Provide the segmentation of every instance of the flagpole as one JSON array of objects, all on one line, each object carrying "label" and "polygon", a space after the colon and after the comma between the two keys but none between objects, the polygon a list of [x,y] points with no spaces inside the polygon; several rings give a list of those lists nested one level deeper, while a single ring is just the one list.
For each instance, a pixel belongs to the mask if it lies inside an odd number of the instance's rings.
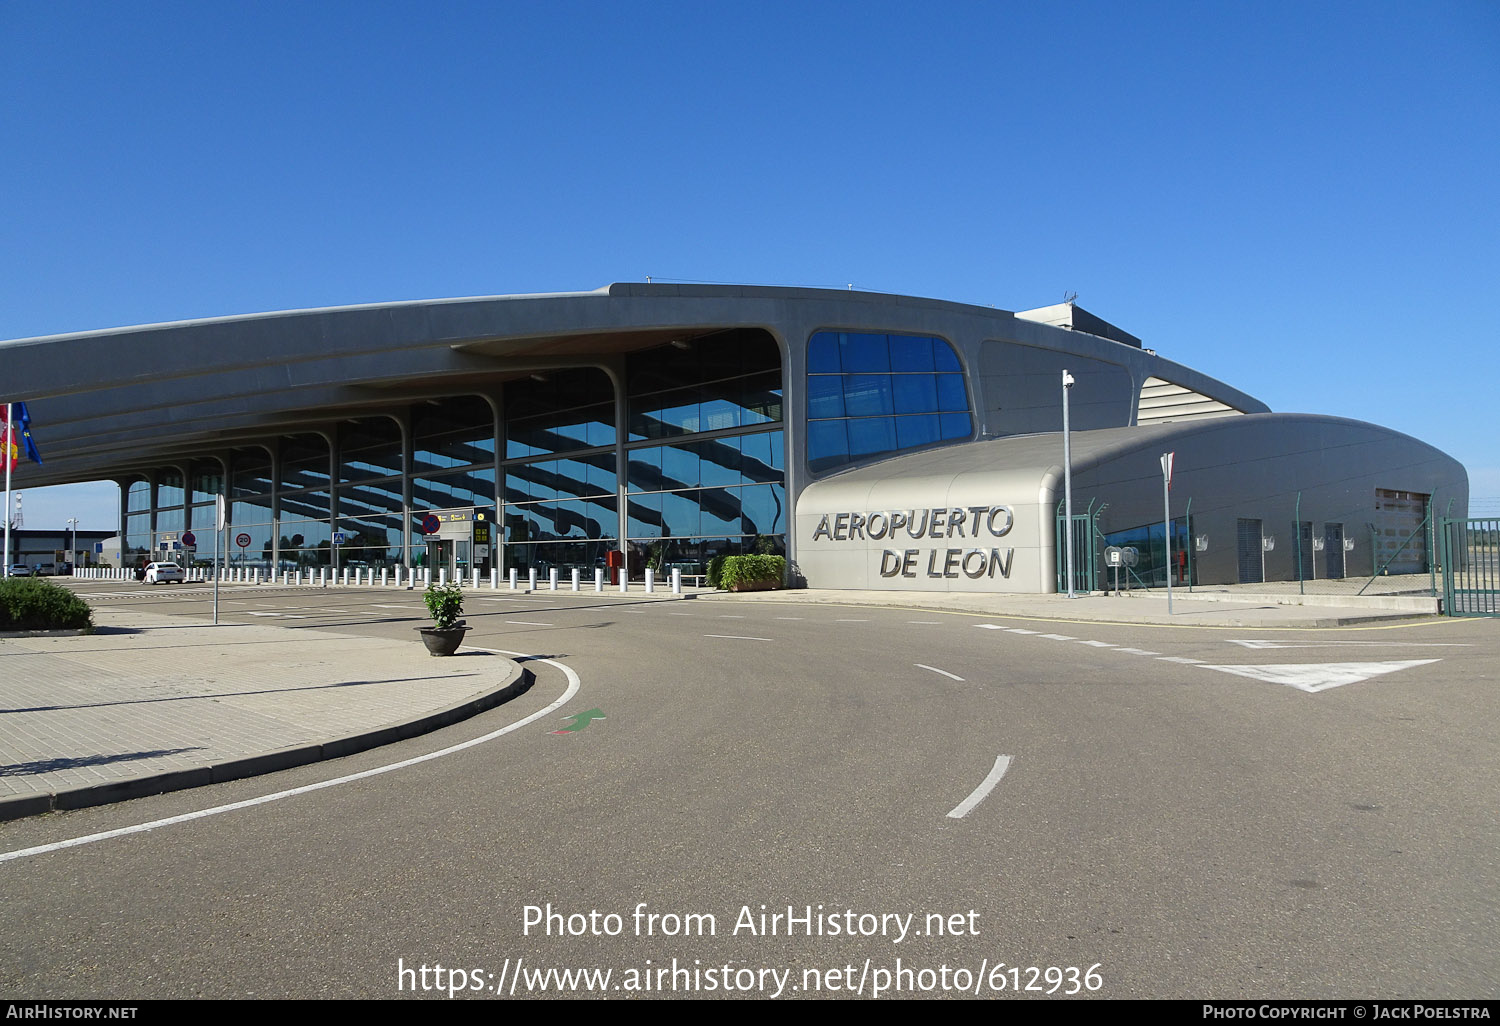
[{"label": "flagpole", "polygon": [[4,577],[10,576],[11,560],[11,472],[14,461],[12,447],[14,435],[12,415],[13,405],[8,401],[6,405],[5,444],[4,456],[5,464]]}]

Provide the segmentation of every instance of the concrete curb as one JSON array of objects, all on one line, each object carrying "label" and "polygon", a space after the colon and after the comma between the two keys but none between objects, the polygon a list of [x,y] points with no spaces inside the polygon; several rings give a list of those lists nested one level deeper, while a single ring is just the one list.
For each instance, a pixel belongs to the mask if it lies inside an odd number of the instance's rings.
[{"label": "concrete curb", "polygon": [[497,655],[509,666],[501,685],[484,694],[414,719],[323,741],[191,768],[54,792],[0,798],[0,822],[51,812],[91,807],[255,776],[354,754],[425,734],[467,719],[498,706],[529,689],[535,675],[512,659]]}]

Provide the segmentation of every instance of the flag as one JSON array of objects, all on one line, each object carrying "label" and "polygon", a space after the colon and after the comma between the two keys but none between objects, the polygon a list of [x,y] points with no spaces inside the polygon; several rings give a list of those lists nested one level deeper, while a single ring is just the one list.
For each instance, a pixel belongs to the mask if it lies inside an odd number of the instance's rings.
[{"label": "flag", "polygon": [[21,438],[28,458],[39,465],[43,462],[30,432],[30,418],[26,403],[22,402],[15,405]]},{"label": "flag", "polygon": [[15,430],[8,416],[10,407],[7,403],[0,411],[0,470],[8,471],[14,468],[18,460],[19,452]]}]

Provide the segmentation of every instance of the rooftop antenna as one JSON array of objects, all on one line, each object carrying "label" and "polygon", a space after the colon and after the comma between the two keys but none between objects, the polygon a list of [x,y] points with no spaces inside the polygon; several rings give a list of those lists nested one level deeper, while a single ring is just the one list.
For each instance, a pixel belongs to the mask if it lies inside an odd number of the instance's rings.
[{"label": "rooftop antenna", "polygon": [[1073,304],[1076,300],[1078,294],[1074,291],[1065,291],[1063,302],[1066,304]]}]

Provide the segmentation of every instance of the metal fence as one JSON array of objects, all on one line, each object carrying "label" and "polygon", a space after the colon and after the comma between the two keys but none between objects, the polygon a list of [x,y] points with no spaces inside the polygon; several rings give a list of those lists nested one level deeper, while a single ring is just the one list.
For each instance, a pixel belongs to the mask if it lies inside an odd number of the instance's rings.
[{"label": "metal fence", "polygon": [[1444,518],[1439,526],[1443,573],[1443,595],[1445,611],[1454,616],[1500,616],[1500,518],[1480,518],[1452,519]]}]

